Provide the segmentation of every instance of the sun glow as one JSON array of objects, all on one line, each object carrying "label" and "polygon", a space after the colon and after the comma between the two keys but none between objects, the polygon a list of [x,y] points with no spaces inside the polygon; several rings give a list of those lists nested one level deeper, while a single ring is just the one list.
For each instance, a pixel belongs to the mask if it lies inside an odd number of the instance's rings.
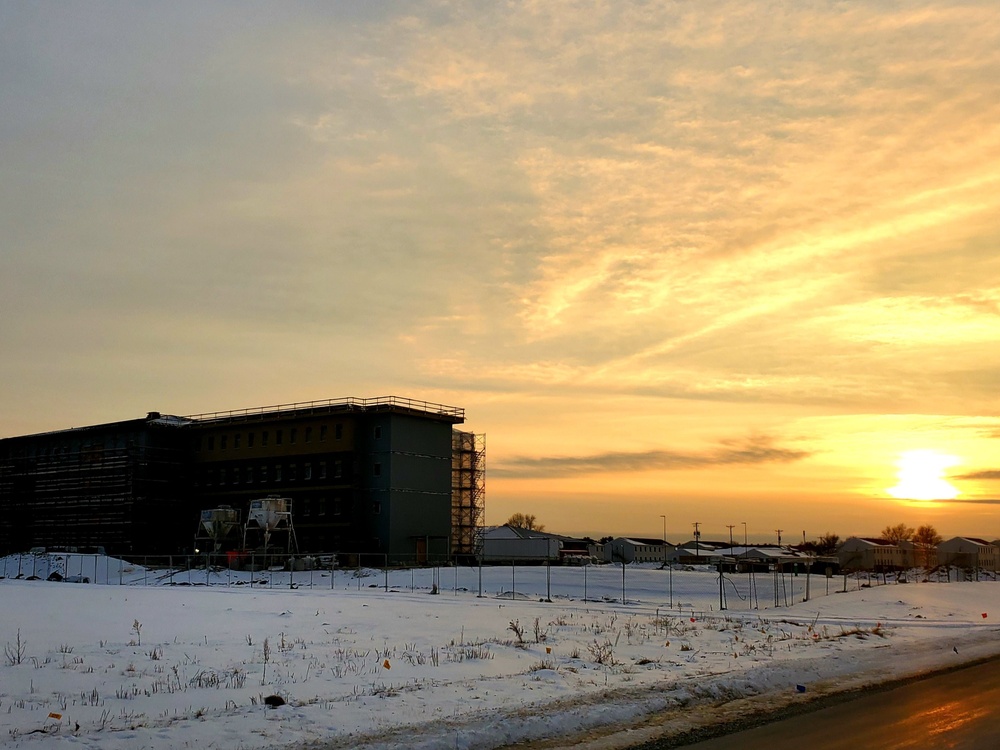
[{"label": "sun glow", "polygon": [[900,499],[921,500],[936,500],[953,499],[961,492],[943,478],[945,470],[961,462],[957,457],[936,452],[932,450],[914,450],[902,453],[898,460],[897,485],[886,490],[892,496]]}]

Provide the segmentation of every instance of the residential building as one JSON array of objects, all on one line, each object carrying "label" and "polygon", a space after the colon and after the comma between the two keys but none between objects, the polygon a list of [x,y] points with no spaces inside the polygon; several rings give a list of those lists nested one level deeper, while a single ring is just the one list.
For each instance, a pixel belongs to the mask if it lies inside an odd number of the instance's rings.
[{"label": "residential building", "polygon": [[881,572],[897,571],[904,568],[904,555],[900,547],[896,544],[884,539],[874,538],[850,537],[840,547],[837,554],[841,569],[852,571],[859,570]]},{"label": "residential building", "polygon": [[991,571],[998,571],[998,547],[992,543],[983,539],[970,537],[955,537],[938,544],[937,551],[939,564],[952,566],[968,570]]},{"label": "residential building", "polygon": [[348,398],[175,417],[152,412],[144,419],[0,440],[0,512],[13,521],[0,531],[0,552],[54,545],[102,545],[112,552],[144,554],[190,552],[201,511],[226,507],[240,510],[245,520],[251,501],[274,495],[288,500],[299,550],[379,555],[401,563],[443,560],[469,546],[482,517],[484,446],[473,435],[471,452],[453,433],[453,426],[464,422],[464,409],[398,397],[371,399]]},{"label": "residential building", "polygon": [[671,546],[661,539],[656,539],[629,537],[618,537],[605,543],[603,547],[603,558],[606,562],[645,563],[663,563],[667,561]]}]

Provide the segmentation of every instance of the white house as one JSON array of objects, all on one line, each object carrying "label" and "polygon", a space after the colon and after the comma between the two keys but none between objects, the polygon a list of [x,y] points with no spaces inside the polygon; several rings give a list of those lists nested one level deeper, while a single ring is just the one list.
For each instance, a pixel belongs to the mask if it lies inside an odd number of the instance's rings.
[{"label": "white house", "polygon": [[506,525],[488,529],[484,535],[483,548],[483,562],[533,562],[556,561],[560,559],[561,542],[551,534]]},{"label": "white house", "polygon": [[901,570],[904,566],[904,557],[903,552],[899,546],[885,539],[850,537],[840,547],[837,554],[841,569],[846,570],[886,571]]},{"label": "white house", "polygon": [[973,570],[983,570],[996,571],[998,567],[998,554],[1000,550],[992,543],[983,539],[968,537],[955,537],[939,544],[937,549],[939,564],[953,566]]},{"label": "white house", "polygon": [[670,545],[659,539],[632,538],[618,537],[605,543],[603,547],[603,559],[608,562],[621,562],[662,563],[666,560]]}]

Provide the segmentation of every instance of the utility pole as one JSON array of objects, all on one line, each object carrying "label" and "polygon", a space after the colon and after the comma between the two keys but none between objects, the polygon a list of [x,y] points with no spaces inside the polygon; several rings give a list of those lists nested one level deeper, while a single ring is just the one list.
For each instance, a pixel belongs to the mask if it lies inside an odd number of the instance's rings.
[{"label": "utility pole", "polygon": [[700,558],[700,522],[694,522],[693,525],[695,530],[694,534],[696,553],[696,558]]},{"label": "utility pole", "polygon": [[733,530],[735,526],[731,524],[726,526],[729,530],[730,534],[730,549],[732,549],[733,545]]},{"label": "utility pole", "polygon": [[672,591],[672,564],[668,564],[667,553],[666,530],[666,518],[665,514],[661,514],[661,519],[663,519],[663,562],[664,566],[668,566],[669,607],[672,609],[673,600]]},{"label": "utility pole", "polygon": [[781,534],[783,530],[784,529],[776,529],[777,539],[778,546],[780,547],[781,543]]},{"label": "utility pole", "polygon": [[661,519],[663,519],[663,534],[662,538],[663,544],[663,563],[666,567],[667,559],[666,536],[666,516],[663,514],[661,514]]}]

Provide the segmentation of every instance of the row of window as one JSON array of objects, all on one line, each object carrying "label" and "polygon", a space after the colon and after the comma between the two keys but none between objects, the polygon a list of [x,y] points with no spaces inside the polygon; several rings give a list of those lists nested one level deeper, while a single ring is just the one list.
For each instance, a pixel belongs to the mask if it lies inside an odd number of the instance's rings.
[{"label": "row of window", "polygon": [[[243,443],[244,433],[237,432],[232,434],[222,434],[218,436],[218,450],[228,450],[230,446],[230,436],[232,449],[237,450],[241,448]],[[214,451],[216,447],[216,435],[211,434],[203,437],[202,442],[202,449],[208,451]],[[312,426],[307,426],[302,429],[302,442],[307,443],[313,442],[314,436],[314,430]],[[271,431],[263,430],[259,433],[260,447],[268,447],[271,439]],[[289,444],[296,444],[299,438],[299,427],[290,427],[287,434]],[[275,445],[283,445],[285,440],[285,429],[275,429],[273,435]],[[258,433],[251,431],[245,434],[247,448],[255,447]],[[328,425],[319,425],[318,438],[319,442],[325,442],[328,437]],[[343,423],[335,423],[334,428],[334,440],[343,440]],[[382,435],[382,425],[376,425],[373,430],[374,439],[380,439]]]},{"label": "row of window", "polygon": [[331,515],[337,517],[345,515],[345,504],[340,496],[336,496],[329,500],[325,497],[316,498],[314,503],[313,498],[305,497],[298,501],[297,507],[299,508],[302,517],[323,516]]},{"label": "row of window", "polygon": [[285,481],[289,482],[333,479],[343,478],[343,460],[334,460],[331,467],[326,460],[315,463],[309,462],[302,463],[301,467],[296,463],[290,463],[286,466],[278,462],[271,467],[267,463],[256,466],[249,465],[205,470],[205,486],[212,486],[216,484],[221,486],[259,483],[264,484],[271,482],[276,483]]},{"label": "row of window", "polygon": [[[227,450],[231,446],[235,450],[242,448],[245,435],[247,449],[255,447],[259,433],[251,431],[246,433],[237,432],[232,434],[222,434],[218,436],[218,450]],[[216,435],[209,434],[202,438],[202,450],[212,451],[216,449]],[[306,426],[300,431],[303,443],[311,443],[314,439],[314,427]],[[271,441],[272,433],[268,430],[262,430],[259,434],[259,447],[268,447]],[[273,433],[274,445],[284,445],[286,434],[284,429],[275,429]],[[300,436],[299,428],[293,427],[288,429],[287,436],[289,444],[296,444]],[[328,438],[328,426],[324,424],[319,426],[317,433],[318,440],[324,443]],[[343,423],[336,423],[334,427],[334,439],[340,441],[343,437]]]},{"label": "row of window", "polygon": [[[316,498],[314,503],[313,498],[305,497],[300,499],[297,506],[300,510],[301,517],[324,516],[330,515],[338,517],[350,514],[349,503],[345,502],[341,496],[334,496],[331,501],[325,497]],[[381,515],[381,502],[375,500],[371,505],[371,511],[373,515]]]}]

